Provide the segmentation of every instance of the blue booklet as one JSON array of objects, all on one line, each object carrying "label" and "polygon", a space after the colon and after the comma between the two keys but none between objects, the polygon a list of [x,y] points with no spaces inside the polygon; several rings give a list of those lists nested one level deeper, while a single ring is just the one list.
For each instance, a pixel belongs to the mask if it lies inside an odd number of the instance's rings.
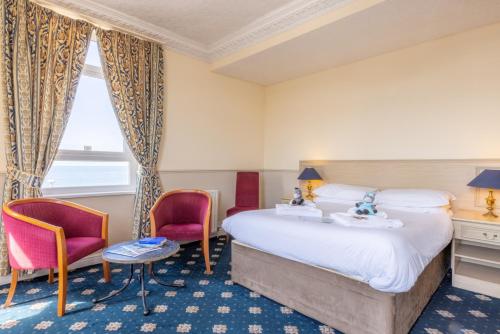
[{"label": "blue booklet", "polygon": [[137,243],[142,246],[160,246],[166,243],[167,239],[166,237],[151,237],[149,238],[145,238],[139,239]]}]

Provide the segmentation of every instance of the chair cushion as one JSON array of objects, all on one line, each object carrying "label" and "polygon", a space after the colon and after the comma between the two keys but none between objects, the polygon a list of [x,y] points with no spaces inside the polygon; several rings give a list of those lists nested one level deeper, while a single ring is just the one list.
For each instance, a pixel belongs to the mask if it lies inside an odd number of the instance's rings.
[{"label": "chair cushion", "polygon": [[256,206],[257,207],[240,207],[236,206],[227,210],[226,215],[228,217],[236,214],[240,212],[254,210],[256,210],[260,209]]},{"label": "chair cushion", "polygon": [[157,231],[157,236],[163,236],[169,239],[174,240],[182,241],[187,240],[203,240],[203,225],[197,224],[189,224],[185,223],[183,224],[171,224],[162,226],[158,232]]},{"label": "chair cushion", "polygon": [[67,238],[66,241],[67,254],[68,264],[74,263],[80,259],[95,252],[104,247],[104,240],[100,238],[90,237],[75,237],[71,238]]}]

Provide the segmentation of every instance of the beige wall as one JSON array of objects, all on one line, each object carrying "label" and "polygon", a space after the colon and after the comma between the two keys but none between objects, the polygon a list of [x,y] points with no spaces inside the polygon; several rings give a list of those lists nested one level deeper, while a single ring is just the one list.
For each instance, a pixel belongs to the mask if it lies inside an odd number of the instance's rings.
[{"label": "beige wall", "polygon": [[292,196],[294,186],[295,187],[299,184],[297,180],[298,172],[297,170],[264,170],[261,174],[263,188],[261,192],[262,196],[261,204],[263,208],[273,208],[275,204],[280,203],[285,199],[290,199]]},{"label": "beige wall", "polygon": [[500,23],[413,47],[275,85],[266,88],[266,109],[264,151],[264,169],[297,169],[299,159],[384,159],[471,158],[500,158],[500,152],[500,60]]},{"label": "beige wall", "polygon": [[214,170],[253,169],[260,168],[262,164],[264,108],[264,87],[212,73],[208,64],[173,52],[168,52],[166,77],[167,108],[164,140],[160,162],[160,170],[186,170],[206,169]]}]

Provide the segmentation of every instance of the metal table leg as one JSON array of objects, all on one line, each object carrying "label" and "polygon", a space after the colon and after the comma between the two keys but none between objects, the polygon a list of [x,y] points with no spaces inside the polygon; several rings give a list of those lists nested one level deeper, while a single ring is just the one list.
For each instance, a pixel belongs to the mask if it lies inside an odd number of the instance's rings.
[{"label": "metal table leg", "polygon": [[145,285],[145,279],[144,275],[145,271],[145,264],[142,264],[141,266],[140,273],[141,293],[142,297],[143,309],[144,309],[143,313],[145,316],[149,314],[151,312],[150,311],[147,306],[146,297],[146,292],[144,287]]},{"label": "metal table leg", "polygon": [[[140,272],[137,276],[141,286],[141,294],[143,306],[143,314],[146,316],[150,314],[150,311],[148,307],[147,302],[145,286],[145,268],[146,264],[141,264]],[[127,288],[130,284],[133,278],[134,274],[134,267],[132,263],[130,266],[130,272],[129,276],[125,285],[118,290],[114,291],[110,293],[106,296],[98,299],[93,299],[93,303],[98,303],[109,299],[119,294]],[[167,283],[163,281],[156,277],[154,270],[153,263],[151,263],[151,277],[159,284],[165,286],[179,288],[185,288],[186,286],[185,284]]]},{"label": "metal table leg", "polygon": [[173,287],[178,288],[185,288],[186,286],[185,284],[169,283],[167,283],[159,279],[155,274],[154,267],[154,263],[151,263],[151,276],[154,281],[163,286]]},{"label": "metal table leg", "polygon": [[127,281],[123,287],[122,287],[118,290],[112,292],[106,296],[98,299],[93,299],[92,302],[94,303],[98,303],[109,299],[119,294],[127,288],[132,280],[134,271],[132,263],[130,266],[130,274]]}]

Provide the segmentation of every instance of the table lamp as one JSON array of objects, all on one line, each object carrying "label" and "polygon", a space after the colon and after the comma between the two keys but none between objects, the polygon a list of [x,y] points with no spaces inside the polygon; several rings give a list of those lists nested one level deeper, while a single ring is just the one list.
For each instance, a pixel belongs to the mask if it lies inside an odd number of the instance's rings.
[{"label": "table lamp", "polygon": [[311,200],[313,200],[314,197],[312,193],[312,185],[311,181],[316,180],[322,180],[321,176],[319,174],[314,168],[310,167],[306,167],[300,174],[298,177],[298,180],[307,181],[307,192],[306,199]]},{"label": "table lamp", "polygon": [[486,199],[487,208],[488,212],[483,215],[489,217],[499,217],[493,212],[496,200],[493,195],[493,189],[500,189],[500,170],[493,170],[485,169],[471,181],[468,184],[468,186],[479,188],[483,188],[488,189],[489,193],[488,197]]}]

